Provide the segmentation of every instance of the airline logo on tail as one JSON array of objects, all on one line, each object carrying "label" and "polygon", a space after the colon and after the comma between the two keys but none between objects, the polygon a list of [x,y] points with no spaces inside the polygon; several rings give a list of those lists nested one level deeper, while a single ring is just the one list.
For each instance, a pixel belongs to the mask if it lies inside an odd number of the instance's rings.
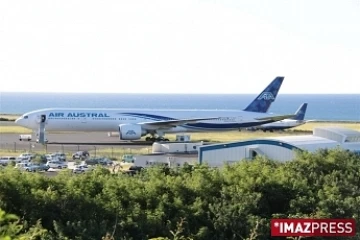
[{"label": "airline logo on tail", "polygon": [[266,100],[275,100],[275,99],[274,95],[270,92],[263,92],[258,98],[258,100],[263,100],[261,99]]},{"label": "airline logo on tail", "polygon": [[301,110],[296,114],[298,115],[302,115],[306,113],[302,110]]}]

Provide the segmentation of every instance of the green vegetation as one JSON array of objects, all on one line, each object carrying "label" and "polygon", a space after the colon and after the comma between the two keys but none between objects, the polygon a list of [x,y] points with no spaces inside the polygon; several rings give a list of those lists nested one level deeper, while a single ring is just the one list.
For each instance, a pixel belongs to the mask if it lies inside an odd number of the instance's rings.
[{"label": "green vegetation", "polygon": [[22,115],[14,114],[0,114],[0,119],[1,119],[0,121],[14,121]]},{"label": "green vegetation", "polygon": [[15,121],[13,119],[3,118],[5,117],[0,117],[0,121]]},{"label": "green vegetation", "polygon": [[[35,237],[29,239],[80,239],[194,239],[198,240],[227,239],[255,239],[260,240],[271,239],[269,227],[270,219],[275,217],[356,218],[359,230],[360,216],[360,156],[347,151],[335,150],[322,150],[313,154],[300,152],[295,161],[283,163],[263,158],[258,158],[252,161],[244,161],[218,169],[211,168],[204,165],[191,167],[187,166],[177,169],[151,168],[133,176],[122,174],[112,174],[106,169],[99,168],[84,174],[74,175],[66,171],[50,178],[40,174],[21,172],[9,167],[0,170],[0,208],[7,213],[17,215],[21,220],[13,226],[2,223],[2,234],[14,236],[31,233]],[[0,220],[5,215],[1,211]],[[19,236],[11,239],[21,239]]]}]

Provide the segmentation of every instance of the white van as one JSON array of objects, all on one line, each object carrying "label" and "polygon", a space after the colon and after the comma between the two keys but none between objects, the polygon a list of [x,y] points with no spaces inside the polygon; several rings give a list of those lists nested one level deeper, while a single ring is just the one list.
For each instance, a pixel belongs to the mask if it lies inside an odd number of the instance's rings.
[{"label": "white van", "polygon": [[62,162],[63,161],[49,160],[51,161],[47,161],[46,165],[50,167],[50,168],[61,169],[66,168],[68,167],[66,163]]},{"label": "white van", "polygon": [[17,163],[15,166],[15,168],[22,170],[24,170],[27,166],[28,168],[28,163]]},{"label": "white van", "polygon": [[33,159],[35,156],[35,154],[29,153],[23,153],[21,154],[20,154],[18,158]]},{"label": "white van", "polygon": [[22,140],[27,141],[31,141],[32,137],[32,135],[30,134],[25,135],[24,133],[24,135],[20,135],[19,138],[20,141],[24,141]]},{"label": "white van", "polygon": [[10,162],[12,161],[16,162],[17,158],[16,160],[16,157],[10,156],[4,156],[0,157],[0,164],[2,165],[6,165]]}]

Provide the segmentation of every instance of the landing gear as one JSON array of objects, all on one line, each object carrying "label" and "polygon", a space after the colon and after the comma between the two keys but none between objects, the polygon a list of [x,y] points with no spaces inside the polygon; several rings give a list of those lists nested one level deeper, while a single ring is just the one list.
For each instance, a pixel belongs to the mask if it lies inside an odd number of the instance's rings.
[{"label": "landing gear", "polygon": [[263,129],[263,132],[269,131],[270,132],[274,132],[274,130],[272,129],[269,130]]},{"label": "landing gear", "polygon": [[161,137],[155,137],[151,136],[153,137],[147,137],[146,136],[145,141],[155,142],[168,141],[169,141],[169,139]]}]

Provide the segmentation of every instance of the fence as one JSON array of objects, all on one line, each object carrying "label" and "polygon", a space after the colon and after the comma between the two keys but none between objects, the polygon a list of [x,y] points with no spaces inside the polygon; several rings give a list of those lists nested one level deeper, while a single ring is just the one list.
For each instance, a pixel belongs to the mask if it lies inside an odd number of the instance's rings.
[{"label": "fence", "polygon": [[92,145],[61,145],[63,144],[55,145],[46,145],[36,144],[32,142],[23,142],[21,143],[17,142],[11,143],[0,143],[0,155],[4,156],[9,155],[15,156],[25,152],[35,153],[42,154],[46,154],[56,152],[61,152],[66,154],[67,159],[71,159],[73,153],[80,151],[88,151],[91,157],[98,157],[103,156],[111,158],[121,158],[125,154],[146,154],[151,153],[152,149],[151,146],[114,146]]}]

